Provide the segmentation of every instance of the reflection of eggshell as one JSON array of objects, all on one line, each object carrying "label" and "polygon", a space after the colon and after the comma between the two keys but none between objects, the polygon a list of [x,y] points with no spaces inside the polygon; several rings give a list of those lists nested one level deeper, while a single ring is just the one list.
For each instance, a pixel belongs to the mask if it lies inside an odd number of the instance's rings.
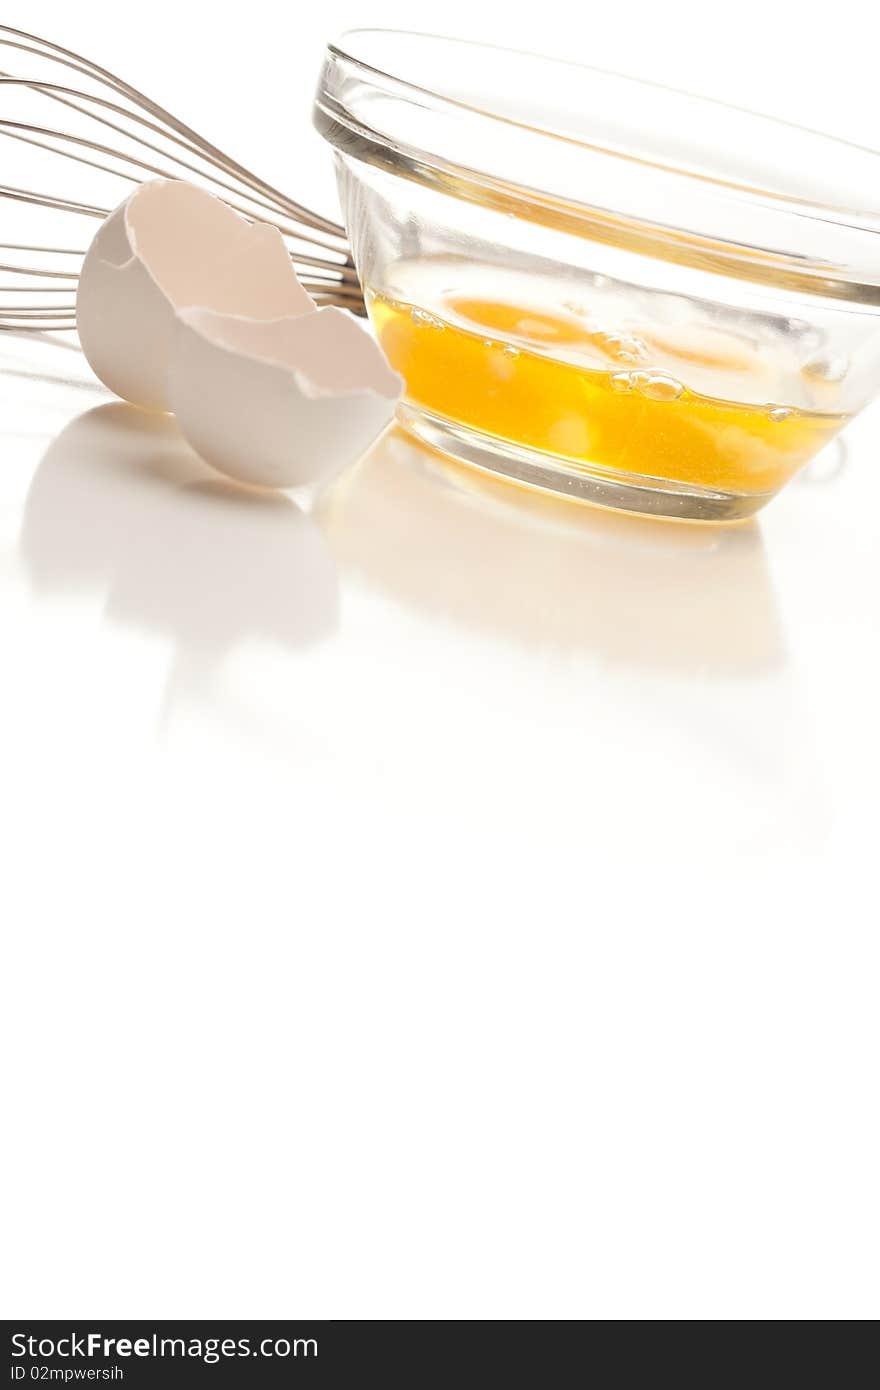
[{"label": "reflection of eggshell", "polygon": [[101,226],[84,259],[77,296],[77,325],[83,350],[96,375],[116,394],[140,406],[167,411],[167,367],[177,310],[198,304],[218,312],[267,319],[313,312],[316,304],[299,283],[280,232],[264,223],[251,224],[205,190],[181,181],[157,180],[141,185]]},{"label": "reflection of eggshell", "polygon": [[193,309],[179,313],[168,375],[170,406],[187,441],[211,466],[240,481],[269,487],[289,487],[330,478],[359,457],[391,420],[404,383],[391,369],[374,339],[349,314],[334,307],[301,316],[262,321]]}]

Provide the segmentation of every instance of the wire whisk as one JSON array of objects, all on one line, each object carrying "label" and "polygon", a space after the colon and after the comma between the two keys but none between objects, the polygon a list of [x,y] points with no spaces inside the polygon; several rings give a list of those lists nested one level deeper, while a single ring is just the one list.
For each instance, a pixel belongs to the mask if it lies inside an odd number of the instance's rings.
[{"label": "wire whisk", "polygon": [[342,226],[306,208],[230,157],[171,113],[114,74],[71,50],[11,27],[0,25],[0,48],[28,56],[28,72],[19,76],[0,67],[0,89],[8,99],[0,109],[12,107],[15,117],[0,117],[4,156],[0,187],[3,215],[0,249],[0,331],[44,333],[75,329],[75,295],[80,266],[95,222],[107,216],[137,184],[156,177],[183,178],[209,189],[249,220],[270,223],[282,233],[301,281],[320,305],[337,305],[363,314],[363,296]]}]

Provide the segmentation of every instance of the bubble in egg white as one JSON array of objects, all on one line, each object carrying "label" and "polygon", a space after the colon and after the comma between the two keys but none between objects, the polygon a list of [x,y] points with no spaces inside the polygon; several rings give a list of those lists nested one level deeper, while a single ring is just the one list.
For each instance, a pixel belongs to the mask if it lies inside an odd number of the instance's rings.
[{"label": "bubble in egg white", "polygon": [[648,354],[646,346],[642,340],[630,334],[600,334],[600,344],[604,351],[617,360],[624,363],[634,363],[644,362],[647,358]]},{"label": "bubble in egg white", "polygon": [[680,397],[684,389],[682,383],[667,374],[658,372],[637,372],[632,374],[631,378],[637,390],[646,398],[660,402],[672,402]]}]

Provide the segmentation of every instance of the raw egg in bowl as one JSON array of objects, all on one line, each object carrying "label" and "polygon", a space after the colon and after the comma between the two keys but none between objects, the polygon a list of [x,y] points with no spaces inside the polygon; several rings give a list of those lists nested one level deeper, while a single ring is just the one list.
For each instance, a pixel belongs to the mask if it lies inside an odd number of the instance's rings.
[{"label": "raw egg in bowl", "polygon": [[880,153],[722,104],[564,61],[459,40],[380,30],[352,31],[328,48],[314,108],[314,123],[334,148],[344,215],[372,323],[391,365],[407,383],[398,417],[415,435],[458,459],[525,483],[607,506],[687,520],[736,521],[756,512],[880,391]]}]

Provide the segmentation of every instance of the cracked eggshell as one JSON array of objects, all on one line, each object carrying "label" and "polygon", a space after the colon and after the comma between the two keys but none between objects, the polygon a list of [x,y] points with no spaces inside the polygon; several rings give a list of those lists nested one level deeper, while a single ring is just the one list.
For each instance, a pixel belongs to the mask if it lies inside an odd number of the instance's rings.
[{"label": "cracked eggshell", "polygon": [[281,488],[328,480],[357,459],[391,421],[404,384],[369,333],[342,309],[324,308],[303,316],[261,322],[199,309],[183,310],[178,317],[168,378],[170,403],[184,437],[208,463],[230,477],[249,484]]},{"label": "cracked eggshell", "polygon": [[177,311],[195,305],[259,320],[314,312],[317,306],[299,282],[280,232],[264,223],[249,223],[212,194],[184,181],[160,179],[143,184],[102,224],[84,259],[77,295],[77,327],[84,354],[99,379],[120,397],[147,409],[168,410],[167,370]]}]

